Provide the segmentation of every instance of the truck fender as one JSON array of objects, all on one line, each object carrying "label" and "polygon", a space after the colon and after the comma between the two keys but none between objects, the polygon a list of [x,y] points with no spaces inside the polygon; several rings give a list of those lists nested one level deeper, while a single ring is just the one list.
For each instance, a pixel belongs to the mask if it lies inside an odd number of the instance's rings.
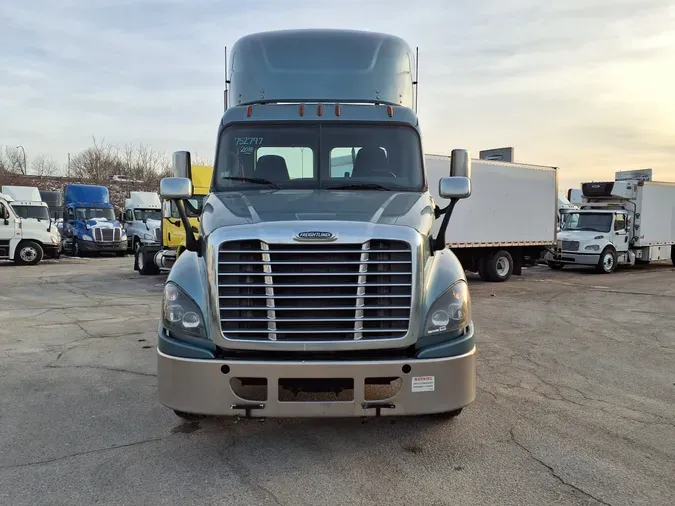
[{"label": "truck fender", "polygon": [[466,276],[461,264],[455,255],[450,249],[447,248],[436,252],[429,260],[425,269],[422,294],[421,295],[420,329],[419,330],[421,336],[424,331],[424,327],[427,314],[433,303],[452,285],[460,280],[466,281]]},{"label": "truck fender", "polygon": [[197,304],[202,312],[206,327],[207,335],[212,335],[211,330],[211,315],[218,314],[217,309],[212,313],[209,302],[209,296],[210,290],[208,284],[209,277],[206,270],[205,257],[198,256],[197,253],[186,250],[177,258],[168,275],[167,282],[174,282]]}]

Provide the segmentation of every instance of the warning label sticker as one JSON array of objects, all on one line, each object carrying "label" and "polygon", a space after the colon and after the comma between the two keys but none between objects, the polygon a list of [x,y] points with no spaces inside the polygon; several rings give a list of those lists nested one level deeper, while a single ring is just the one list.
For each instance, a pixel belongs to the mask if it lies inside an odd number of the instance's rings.
[{"label": "warning label sticker", "polygon": [[412,377],[412,392],[427,392],[435,390],[435,376],[421,376],[419,377]]}]

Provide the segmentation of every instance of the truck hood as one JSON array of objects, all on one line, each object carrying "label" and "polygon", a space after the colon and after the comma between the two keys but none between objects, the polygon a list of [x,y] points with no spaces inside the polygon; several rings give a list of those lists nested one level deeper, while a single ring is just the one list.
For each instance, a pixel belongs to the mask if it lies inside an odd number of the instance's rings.
[{"label": "truck hood", "polygon": [[314,220],[366,222],[381,224],[392,224],[414,228],[425,236],[429,233],[434,217],[431,198],[428,193],[402,192],[370,190],[261,190],[259,191],[231,192],[211,194],[204,205],[201,221],[202,231],[206,237],[216,229],[226,226],[250,224],[268,222]]},{"label": "truck hood", "polygon": [[104,229],[113,228],[120,228],[120,224],[117,220],[113,221],[109,221],[105,218],[93,218],[95,219],[90,219],[85,222],[88,227],[93,228],[106,228]]},{"label": "truck hood", "polygon": [[604,233],[595,231],[567,231],[563,230],[556,235],[559,240],[571,241],[590,242],[597,240],[605,239],[608,237],[608,233]]}]

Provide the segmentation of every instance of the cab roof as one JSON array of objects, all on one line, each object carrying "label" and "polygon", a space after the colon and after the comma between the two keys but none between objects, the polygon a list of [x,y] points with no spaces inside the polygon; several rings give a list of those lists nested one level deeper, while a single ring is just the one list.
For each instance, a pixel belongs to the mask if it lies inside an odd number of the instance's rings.
[{"label": "cab roof", "polygon": [[228,65],[230,104],[237,105],[277,102],[305,102],[382,103],[413,108],[413,74],[415,58],[411,49],[403,39],[392,35],[364,31],[329,29],[303,29],[262,32],[248,35],[238,40],[232,48]]}]

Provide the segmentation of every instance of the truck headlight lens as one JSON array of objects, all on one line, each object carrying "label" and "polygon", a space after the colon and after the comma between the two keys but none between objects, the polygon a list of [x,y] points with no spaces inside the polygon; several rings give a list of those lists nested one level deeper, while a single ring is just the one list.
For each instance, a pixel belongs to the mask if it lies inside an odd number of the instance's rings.
[{"label": "truck headlight lens", "polygon": [[204,321],[199,308],[195,302],[181,289],[174,282],[168,282],[165,286],[164,290],[163,313],[163,321],[164,327],[177,337],[184,336],[188,336],[202,338],[206,338],[206,334],[204,325]]},{"label": "truck headlight lens", "polygon": [[52,243],[52,244],[56,245],[60,242],[59,241],[56,236],[52,235],[51,234],[50,239]]},{"label": "truck headlight lens", "polygon": [[93,239],[90,235],[86,234],[83,234],[82,237],[83,240],[88,241],[93,241]]},{"label": "truck headlight lens", "polygon": [[585,250],[594,251],[598,251],[600,247],[598,246],[600,245],[589,245],[585,247]]},{"label": "truck headlight lens", "polygon": [[471,319],[470,308],[470,297],[468,287],[465,281],[461,280],[456,283],[443,293],[434,303],[428,312],[425,327],[424,334],[431,334],[439,332],[448,332],[460,330],[468,326]]},{"label": "truck headlight lens", "polygon": [[147,240],[154,240],[154,236],[152,234],[148,233],[144,233],[144,239]]}]

